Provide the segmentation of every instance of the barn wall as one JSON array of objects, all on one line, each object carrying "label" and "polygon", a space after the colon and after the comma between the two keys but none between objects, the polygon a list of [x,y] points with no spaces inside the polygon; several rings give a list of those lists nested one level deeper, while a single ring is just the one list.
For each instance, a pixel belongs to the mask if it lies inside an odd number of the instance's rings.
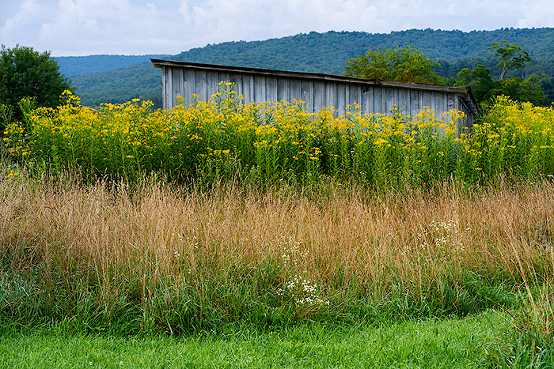
[{"label": "barn wall", "polygon": [[309,112],[313,112],[327,106],[335,106],[338,115],[344,114],[348,106],[355,104],[359,105],[364,113],[372,112],[385,114],[395,107],[399,108],[405,114],[414,115],[423,108],[428,107],[440,116],[451,109],[458,109],[465,113],[468,118],[458,124],[459,130],[463,126],[471,126],[473,122],[472,114],[456,92],[424,90],[393,86],[370,85],[347,81],[332,81],[303,79],[285,76],[276,76],[242,73],[225,72],[209,70],[163,66],[164,108],[169,109],[176,104],[178,96],[184,97],[186,103],[190,103],[194,99],[202,101],[209,100],[213,94],[218,92],[218,84],[222,81],[235,83],[237,94],[244,96],[244,102],[287,101],[302,100],[305,104],[305,109]]}]

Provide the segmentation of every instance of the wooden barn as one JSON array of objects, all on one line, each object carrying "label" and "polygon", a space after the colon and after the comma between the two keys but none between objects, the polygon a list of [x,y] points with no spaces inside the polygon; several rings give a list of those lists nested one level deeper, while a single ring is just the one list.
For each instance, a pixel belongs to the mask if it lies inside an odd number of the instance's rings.
[{"label": "wooden barn", "polygon": [[156,68],[162,68],[163,94],[163,108],[169,109],[175,106],[177,96],[184,97],[186,102],[191,102],[191,95],[198,95],[200,100],[207,100],[217,92],[221,81],[232,82],[236,85],[237,93],[244,96],[244,102],[283,101],[300,100],[306,102],[306,108],[310,113],[326,106],[334,106],[339,115],[344,113],[347,106],[353,104],[359,104],[363,113],[388,113],[393,107],[397,107],[405,114],[415,114],[425,106],[439,114],[455,109],[465,113],[466,119],[459,123],[459,130],[462,126],[471,127],[474,119],[478,114],[477,106],[471,92],[465,88],[376,80],[371,80],[330,75],[223,66],[154,59],[150,59]]}]

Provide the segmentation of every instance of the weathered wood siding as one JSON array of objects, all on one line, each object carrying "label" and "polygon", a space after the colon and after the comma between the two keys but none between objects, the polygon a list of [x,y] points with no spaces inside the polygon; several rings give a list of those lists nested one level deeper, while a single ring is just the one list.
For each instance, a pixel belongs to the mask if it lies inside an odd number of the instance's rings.
[{"label": "weathered wood siding", "polygon": [[194,99],[201,100],[209,100],[213,94],[218,92],[220,81],[235,83],[237,93],[244,97],[244,102],[285,101],[292,102],[296,100],[304,101],[307,112],[313,112],[328,106],[334,106],[339,115],[344,114],[349,105],[359,104],[363,113],[373,112],[387,114],[395,107],[400,109],[405,114],[414,115],[426,106],[440,115],[452,109],[463,111],[467,118],[458,126],[472,126],[477,110],[469,92],[461,88],[368,80],[324,75],[261,70],[242,68],[228,68],[215,66],[152,60],[155,65],[162,68],[163,84],[163,105],[166,110],[175,106],[178,97],[183,97],[188,104]]}]

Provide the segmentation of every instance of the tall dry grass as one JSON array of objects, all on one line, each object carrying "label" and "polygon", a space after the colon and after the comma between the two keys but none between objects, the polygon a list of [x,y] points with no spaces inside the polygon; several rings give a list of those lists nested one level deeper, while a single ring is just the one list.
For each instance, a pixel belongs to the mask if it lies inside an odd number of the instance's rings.
[{"label": "tall dry grass", "polygon": [[387,190],[369,192],[324,182],[315,192],[304,194],[285,186],[261,193],[228,184],[217,185],[209,192],[173,186],[152,177],[131,188],[125,183],[98,183],[85,186],[69,175],[61,180],[26,175],[25,170],[10,176],[5,168],[0,178],[0,285],[0,318],[30,324],[47,320],[62,321],[92,329],[120,329],[126,331],[165,331],[174,333],[216,328],[222,324],[246,320],[261,326],[290,323],[304,319],[378,319],[382,316],[461,315],[497,305],[512,304],[515,291],[523,285],[524,280],[545,281],[552,273],[552,251],[554,186],[551,182],[469,189],[454,182],[439,184],[433,190],[407,189],[402,192]]}]

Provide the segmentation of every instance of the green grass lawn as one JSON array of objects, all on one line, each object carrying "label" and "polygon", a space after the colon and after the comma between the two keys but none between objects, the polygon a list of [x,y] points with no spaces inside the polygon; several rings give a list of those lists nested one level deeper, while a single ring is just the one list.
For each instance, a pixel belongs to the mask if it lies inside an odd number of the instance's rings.
[{"label": "green grass lawn", "polygon": [[0,337],[0,367],[5,368],[234,368],[352,368],[372,368],[376,367],[399,368],[469,368],[486,367],[489,360],[497,357],[505,333],[509,325],[505,315],[492,311],[471,317],[436,320],[414,321],[384,323],[378,326],[369,325],[342,327],[320,324],[303,325],[277,332],[259,332],[246,329],[231,329],[227,333],[175,338],[167,337],[146,338],[69,334],[62,329],[56,328],[18,332],[11,330],[5,331]]}]

